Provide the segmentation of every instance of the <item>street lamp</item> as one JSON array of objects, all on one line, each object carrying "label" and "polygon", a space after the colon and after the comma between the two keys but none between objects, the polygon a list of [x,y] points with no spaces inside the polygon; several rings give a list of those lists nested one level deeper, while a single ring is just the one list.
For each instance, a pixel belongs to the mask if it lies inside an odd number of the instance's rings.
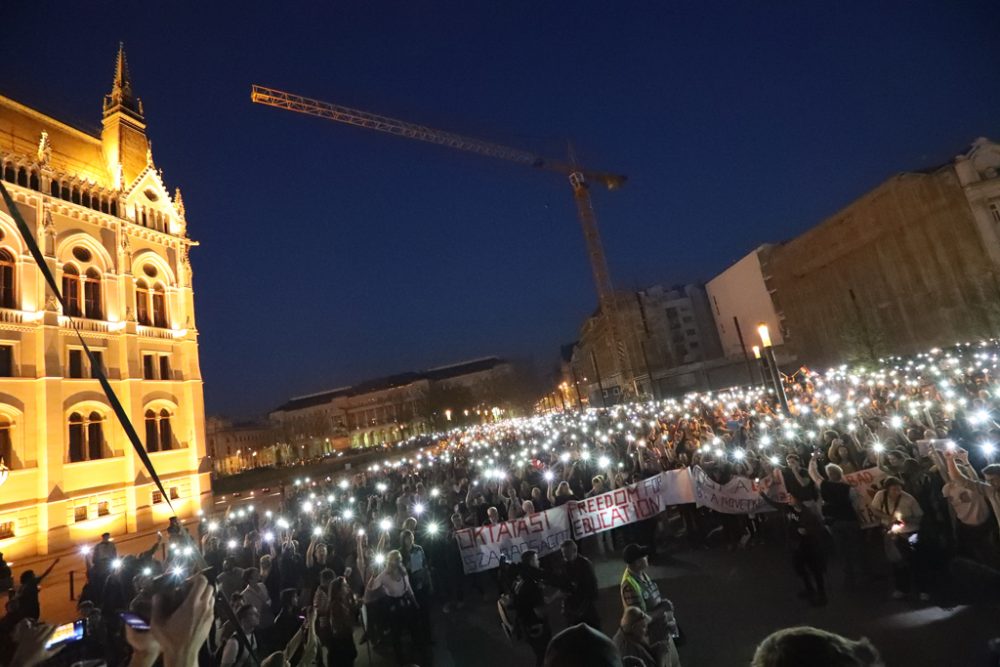
[{"label": "street lamp", "polygon": [[781,379],[780,372],[777,365],[773,346],[769,333],[769,328],[766,323],[762,322],[757,325],[757,331],[760,338],[763,349],[763,357],[770,375],[771,383],[782,410],[786,415],[789,414],[789,409],[787,399]]},{"label": "street lamp", "polygon": [[769,334],[769,326],[765,323],[761,322],[758,326],[757,329],[761,342],[764,348],[771,347],[772,343]]}]

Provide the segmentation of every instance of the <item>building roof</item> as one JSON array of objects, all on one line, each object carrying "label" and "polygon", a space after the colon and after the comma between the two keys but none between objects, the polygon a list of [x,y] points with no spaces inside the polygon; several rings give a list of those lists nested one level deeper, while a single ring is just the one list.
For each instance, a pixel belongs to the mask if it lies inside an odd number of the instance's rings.
[{"label": "building roof", "polygon": [[356,396],[408,385],[421,380],[439,381],[490,370],[507,362],[494,356],[477,359],[415,372],[406,372],[364,381],[354,385],[292,398],[274,410],[274,412],[291,411],[322,405],[344,396]]}]

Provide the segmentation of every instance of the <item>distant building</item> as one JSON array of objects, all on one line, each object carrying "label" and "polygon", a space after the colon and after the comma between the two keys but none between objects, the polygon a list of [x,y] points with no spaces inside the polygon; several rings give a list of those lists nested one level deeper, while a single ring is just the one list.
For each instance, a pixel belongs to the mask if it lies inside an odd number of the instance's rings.
[{"label": "distant building", "polygon": [[496,408],[514,371],[507,361],[490,357],[417,372],[408,372],[367,381],[354,385],[291,399],[269,415],[279,431],[282,442],[299,449],[302,457],[314,456],[343,447],[363,447],[396,442],[413,436],[427,433],[450,422],[455,423],[466,416],[465,411],[491,411]]},{"label": "distant building", "polygon": [[978,139],[967,152],[943,166],[896,175],[809,231],[773,249],[770,255],[768,284],[791,344],[803,362],[821,364],[870,359],[891,353],[911,353],[931,347],[1000,333],[1000,146],[986,139]]},{"label": "distant building", "polygon": [[275,465],[281,458],[277,443],[277,431],[272,424],[250,422],[234,423],[221,417],[208,417],[206,421],[207,448],[212,461],[213,471],[216,476],[224,476],[258,468]]},{"label": "distant building", "polygon": [[[0,97],[0,176],[34,236],[66,302],[65,309],[50,292],[6,205],[0,200],[0,459],[11,473],[0,491],[0,549],[10,560],[67,549],[107,532],[118,535],[164,526],[173,512],[185,519],[212,501],[208,469],[201,469],[205,454],[203,393],[195,318],[186,212],[178,189],[171,195],[153,157],[141,101],[134,92],[123,50],[118,51],[110,93],[104,97],[101,132],[87,132],[5,97]],[[167,498],[153,486],[94,374],[96,363],[106,374],[164,483]],[[94,357],[87,357],[73,328],[80,330]]]},{"label": "distant building", "polygon": [[[721,349],[704,287],[698,284],[671,287],[657,285],[635,292],[625,292],[617,294],[622,343],[631,350],[632,369],[639,391],[647,395],[662,395],[705,385],[698,375],[705,370],[702,366],[704,362],[721,357]],[[622,377],[615,373],[616,361],[604,318],[595,313],[583,323],[579,339],[573,346],[569,364],[564,364],[563,381],[577,385],[583,399],[593,405],[611,404],[620,401],[623,394]]]},{"label": "distant building", "polygon": [[752,347],[761,345],[757,330],[758,324],[767,324],[771,340],[780,358],[787,358],[784,348],[784,327],[767,284],[767,264],[774,245],[766,244],[757,248],[726,269],[706,284],[706,289],[724,355],[729,359],[738,360],[744,359],[744,351],[752,358]]}]

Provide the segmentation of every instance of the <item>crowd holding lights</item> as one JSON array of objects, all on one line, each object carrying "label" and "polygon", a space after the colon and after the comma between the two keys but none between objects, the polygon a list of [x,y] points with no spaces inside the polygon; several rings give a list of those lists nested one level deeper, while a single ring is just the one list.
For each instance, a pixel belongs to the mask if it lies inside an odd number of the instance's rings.
[{"label": "crowd holding lights", "polygon": [[[843,366],[818,373],[805,367],[786,379],[787,411],[768,389],[752,387],[689,394],[679,398],[508,419],[424,437],[420,449],[369,465],[366,469],[315,479],[300,476],[281,488],[281,506],[261,512],[251,504],[230,504],[224,514],[200,517],[200,555],[190,542],[171,536],[164,562],[146,562],[137,570],[127,557],[106,561],[110,572],[189,574],[203,560],[221,570],[228,560],[259,568],[265,555],[282,585],[302,585],[299,571],[321,546],[328,554],[327,566],[344,576],[355,594],[362,595],[371,581],[401,553],[403,568],[424,567],[440,578],[464,577],[451,530],[515,518],[672,469],[696,465],[718,482],[737,474],[757,479],[779,471],[788,479],[794,454],[803,464],[811,459],[838,463],[846,473],[876,466],[910,484],[916,474],[935,479],[944,464],[934,451],[969,460],[971,476],[995,459],[1000,431],[1000,381],[997,377],[999,343],[990,340],[852,368]],[[79,553],[90,562],[97,547],[83,545]],[[413,548],[425,549],[428,558],[410,562]],[[945,443],[941,450],[918,447],[919,441]]]},{"label": "crowd holding lights", "polygon": [[[313,538],[327,538],[342,525],[353,536],[379,535],[376,563],[407,519],[418,526],[417,537],[439,537],[456,504],[480,495],[505,518],[521,514],[520,501],[531,500],[542,509],[549,504],[530,491],[537,485],[544,494],[566,480],[577,498],[588,492],[591,479],[601,475],[606,487],[616,487],[655,471],[699,464],[710,476],[732,474],[763,476],[784,465],[786,454],[820,451],[825,458],[833,441],[847,445],[846,471],[890,464],[885,454],[901,451],[914,458],[913,441],[923,438],[925,429],[937,429],[940,436],[961,439],[965,449],[972,431],[977,456],[985,463],[996,454],[994,414],[999,414],[1000,385],[994,380],[999,356],[995,342],[959,345],[946,351],[937,349],[907,359],[893,358],[865,367],[841,367],[818,373],[804,368],[787,380],[788,412],[784,413],[765,389],[755,387],[689,394],[682,398],[513,419],[437,434],[419,452],[369,465],[366,471],[334,479],[296,478],[286,494],[289,501],[280,516],[269,513],[255,521],[273,541],[284,542],[304,524]],[[248,518],[254,511],[249,506],[230,512],[226,524]],[[205,519],[210,534],[221,530],[218,521]],[[230,538],[226,545],[233,550],[243,541]]]}]

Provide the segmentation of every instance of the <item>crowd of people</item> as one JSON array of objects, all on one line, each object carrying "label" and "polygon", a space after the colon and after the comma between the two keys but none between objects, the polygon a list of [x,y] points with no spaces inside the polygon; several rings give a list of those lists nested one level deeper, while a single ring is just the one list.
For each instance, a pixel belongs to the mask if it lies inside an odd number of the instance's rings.
[{"label": "crowd of people", "polygon": [[[257,664],[353,666],[360,651],[375,650],[402,665],[432,665],[435,634],[431,610],[454,614],[473,601],[498,601],[498,619],[513,640],[529,644],[539,665],[615,664],[655,667],[681,665],[684,620],[647,572],[649,556],[676,546],[741,550],[770,539],[786,545],[806,604],[825,605],[830,594],[826,564],[836,553],[844,586],[870,586],[882,569],[892,573],[886,595],[922,603],[942,594],[930,573],[952,571],[956,582],[974,572],[976,594],[996,597],[1000,577],[1000,465],[993,462],[1000,436],[1000,382],[995,381],[999,347],[993,342],[962,346],[860,368],[837,368],[821,374],[804,368],[784,382],[788,409],[783,411],[773,389],[754,387],[508,420],[431,436],[420,450],[322,479],[292,478],[280,488],[280,506],[231,505],[222,516],[203,516],[195,536],[174,521],[145,554],[119,556],[109,536],[84,548],[89,577],[78,602],[86,638],[66,651],[106,657],[108,664],[139,664],[161,651],[166,665],[194,664],[198,654],[167,655],[172,637],[200,637],[201,664],[242,667]],[[760,494],[772,511],[729,515],[691,504],[676,505],[656,516],[576,541],[567,539],[555,553],[523,552],[495,569],[466,575],[455,535],[459,530],[525,517],[669,471],[696,467],[719,485],[741,476],[782,494]],[[794,653],[819,656],[808,665],[880,665],[873,646],[798,627],[777,633],[760,644],[753,665],[807,664],[782,660]],[[28,651],[46,631],[37,599],[40,576],[26,570],[11,594],[0,632],[14,640],[0,664],[13,664],[11,655]],[[601,618],[593,559],[614,558],[622,558],[621,609],[613,618]],[[553,636],[548,603],[559,597],[565,630]],[[878,489],[867,488],[856,479],[863,471],[878,471]],[[151,625],[147,632],[127,623],[121,612],[130,612]],[[855,662],[823,662],[826,656],[850,656]]]}]

